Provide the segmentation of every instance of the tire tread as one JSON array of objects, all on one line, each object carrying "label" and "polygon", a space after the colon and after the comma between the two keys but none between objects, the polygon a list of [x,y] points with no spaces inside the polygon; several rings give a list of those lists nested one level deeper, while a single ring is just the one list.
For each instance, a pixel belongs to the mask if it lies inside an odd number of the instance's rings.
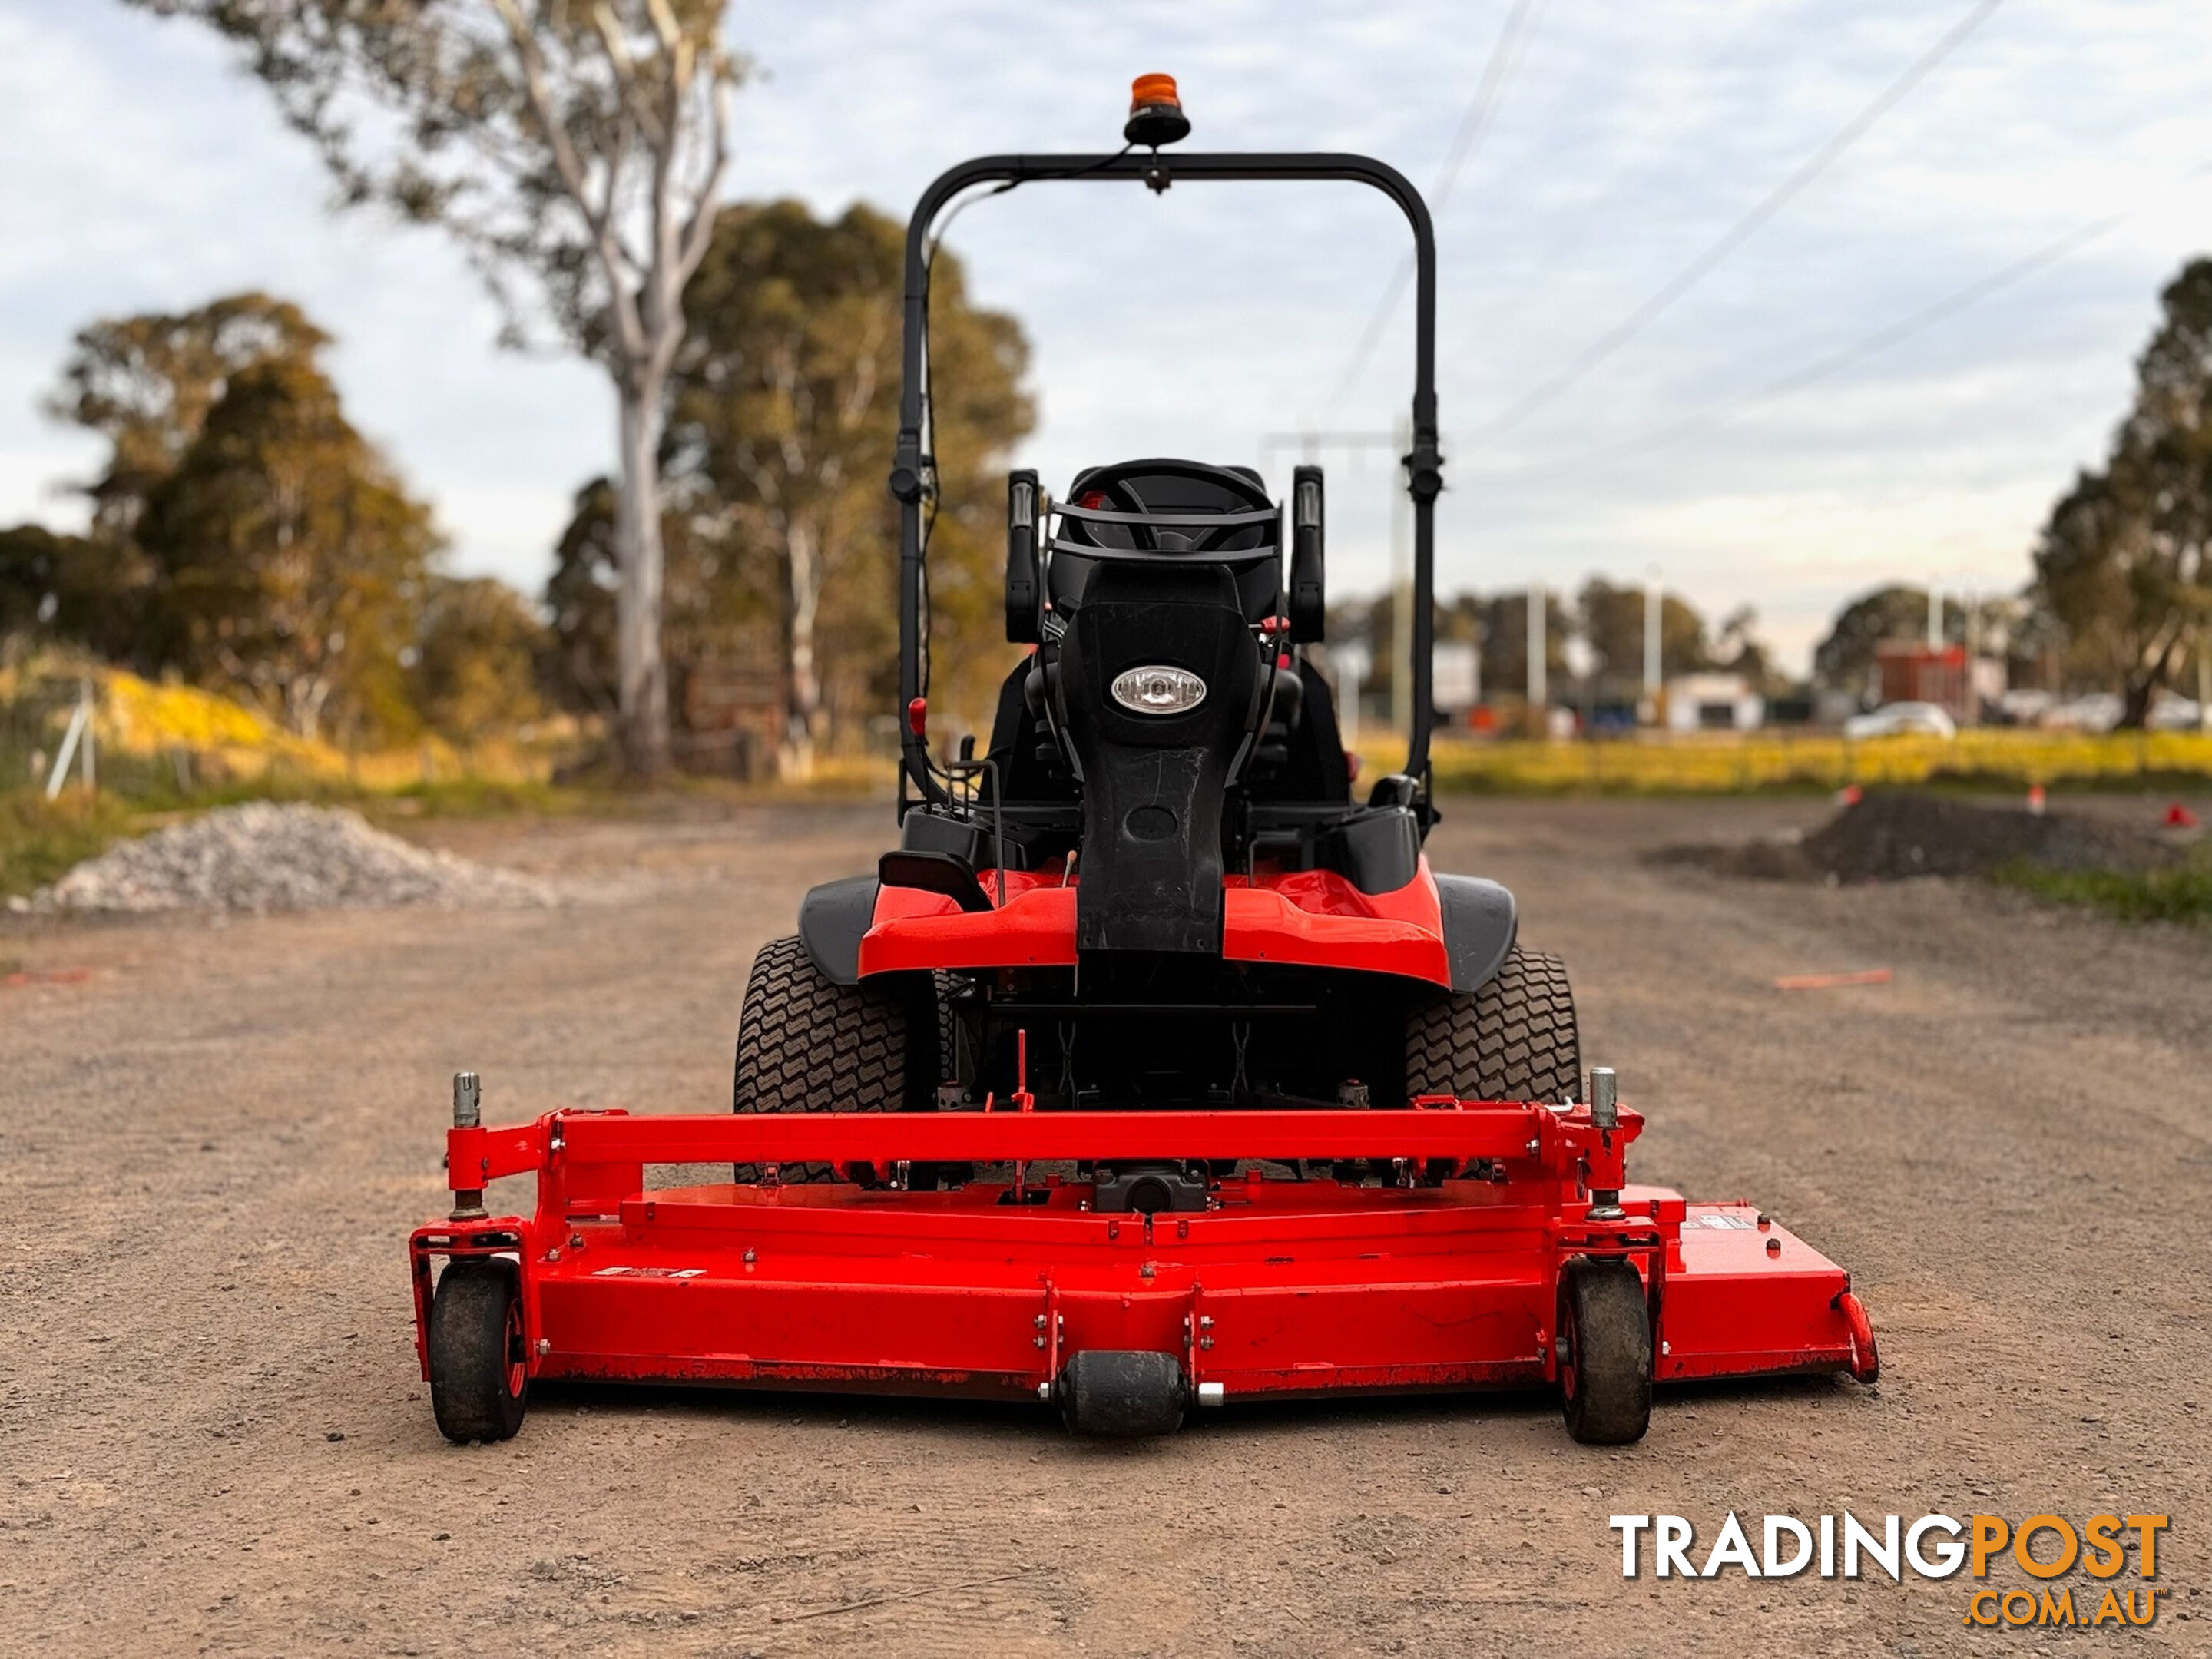
[{"label": "tire tread", "polygon": [[505,1352],[507,1311],[516,1293],[514,1272],[503,1264],[465,1258],[449,1262],[439,1280],[432,1300],[428,1341],[433,1413],[442,1436],[457,1443],[504,1441],[518,1431],[526,1407],[527,1383],[520,1397],[507,1394],[507,1355]]},{"label": "tire tread", "polygon": [[1642,1278],[1629,1262],[1584,1259],[1570,1263],[1563,1288],[1563,1316],[1572,1322],[1578,1385],[1573,1397],[1563,1397],[1563,1413],[1571,1437],[1579,1443],[1600,1445],[1626,1445],[1641,1439],[1648,1429],[1652,1395],[1652,1356],[1649,1309]]},{"label": "tire tread", "polygon": [[[908,1005],[901,988],[838,985],[820,972],[796,935],[771,940],[755,957],[743,1004],[733,1073],[733,1112],[898,1111],[913,1103]],[[838,1178],[830,1164],[782,1164],[778,1177],[787,1183],[828,1182]],[[738,1164],[733,1172],[741,1183],[758,1181],[761,1166]]]},{"label": "tire tread", "polygon": [[1516,945],[1492,979],[1473,993],[1452,993],[1417,1007],[1407,1024],[1407,1095],[1450,1094],[1464,1100],[1557,1102],[1578,1097],[1582,1086],[1578,1034],[1572,993],[1565,963],[1557,956],[1525,951]]}]

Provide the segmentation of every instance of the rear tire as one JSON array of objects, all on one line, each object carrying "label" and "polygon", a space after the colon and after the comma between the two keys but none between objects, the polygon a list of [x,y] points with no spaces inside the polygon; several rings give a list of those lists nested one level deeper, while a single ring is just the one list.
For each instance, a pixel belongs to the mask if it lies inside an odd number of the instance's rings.
[{"label": "rear tire", "polygon": [[518,1431],[525,1416],[528,1389],[527,1355],[515,1272],[509,1263],[482,1257],[450,1261],[433,1294],[427,1341],[433,1413],[442,1436],[457,1443],[504,1441]]},{"label": "rear tire", "polygon": [[1468,1100],[1557,1103],[1578,1097],[1582,1086],[1578,1036],[1573,999],[1565,964],[1557,956],[1526,951],[1516,945],[1492,979],[1473,993],[1452,993],[1415,1007],[1407,1019],[1406,1046],[1406,1096],[1446,1095]]},{"label": "rear tire", "polygon": [[[918,990],[902,976],[842,987],[823,975],[796,936],[771,940],[755,958],[744,1002],[734,1065],[733,1112],[901,1111],[923,1105],[935,1085],[936,1018],[920,1018]],[[839,1177],[826,1162],[781,1164],[778,1176],[787,1183],[830,1182]],[[741,1163],[733,1167],[733,1178],[743,1184],[759,1182],[763,1166]],[[861,1168],[854,1173],[871,1179],[873,1172]]]},{"label": "rear tire", "polygon": [[1642,1277],[1631,1263],[1619,1259],[1580,1258],[1568,1263],[1561,1279],[1558,1324],[1562,1349],[1559,1370],[1564,1420],[1571,1437],[1580,1444],[1627,1445],[1642,1438],[1648,1429],[1652,1395],[1652,1347],[1648,1303]]}]

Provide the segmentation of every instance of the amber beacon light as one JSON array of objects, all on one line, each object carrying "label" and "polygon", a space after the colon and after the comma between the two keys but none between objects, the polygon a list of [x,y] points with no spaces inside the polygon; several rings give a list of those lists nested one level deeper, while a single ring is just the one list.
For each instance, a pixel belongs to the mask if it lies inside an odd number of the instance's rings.
[{"label": "amber beacon light", "polygon": [[1182,139],[1190,132],[1190,122],[1182,109],[1174,76],[1164,74],[1150,74],[1139,76],[1133,82],[1130,114],[1124,128],[1125,140],[1131,145],[1155,149]]}]

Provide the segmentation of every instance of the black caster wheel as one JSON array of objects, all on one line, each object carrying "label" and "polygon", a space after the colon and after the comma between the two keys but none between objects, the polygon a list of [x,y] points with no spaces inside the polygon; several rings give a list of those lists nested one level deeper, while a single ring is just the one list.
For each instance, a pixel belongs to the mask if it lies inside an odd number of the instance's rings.
[{"label": "black caster wheel", "polygon": [[1640,1440],[1648,1428],[1652,1394],[1653,1344],[1644,1285],[1635,1267],[1626,1260],[1581,1258],[1569,1263],[1561,1280],[1557,1324],[1560,1346],[1559,1376],[1565,1424],[1573,1440],[1586,1444],[1620,1445]]},{"label": "black caster wheel", "polygon": [[430,1313],[428,1341],[430,1391],[435,1419],[441,1434],[456,1443],[503,1441],[515,1435],[525,1417],[528,1384],[527,1354],[515,1271],[508,1262],[480,1257],[451,1261],[437,1284]]}]

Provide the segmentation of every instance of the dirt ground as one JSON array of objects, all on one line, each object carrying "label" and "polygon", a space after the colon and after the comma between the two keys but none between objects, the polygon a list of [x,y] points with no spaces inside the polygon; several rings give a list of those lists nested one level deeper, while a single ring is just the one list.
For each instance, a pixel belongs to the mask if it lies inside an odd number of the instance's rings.
[{"label": "dirt ground", "polygon": [[[0,957],[63,978],[0,991],[0,1652],[785,1655],[872,1647],[882,1652],[1790,1654],[2212,1650],[2212,1296],[2204,1194],[2212,1180],[2212,939],[2059,914],[1971,884],[1844,889],[1757,884],[1638,860],[1649,847],[1812,823],[1821,804],[1458,803],[1430,845],[1438,865],[1502,878],[1521,896],[1524,939],[1568,958],[1582,1003],[1585,1050],[1652,1119],[1633,1172],[1704,1197],[1752,1196],[1853,1271],[1881,1336],[1884,1378],[1663,1392],[1647,1440],[1623,1451],[1577,1448],[1538,1396],[1229,1408],[1160,1444],[1078,1444],[1041,1410],[735,1393],[546,1393],[514,1443],[460,1450],[438,1439],[410,1347],[404,1237],[444,1204],[439,1164],[452,1070],[479,1069],[496,1120],[568,1103],[721,1110],[744,970],[812,881],[866,867],[887,836],[885,809],[757,809],[675,822],[464,827],[433,837],[476,855],[601,884],[597,899],[553,913],[399,914],[116,925],[14,924]],[[1963,1626],[1969,1583],[1623,1579],[1612,1513],[1685,1513],[1706,1542],[1727,1510],[1772,1513],[2166,1512],[2154,1626],[2049,1635]],[[1890,985],[1784,994],[1777,975],[1883,966]]]}]

